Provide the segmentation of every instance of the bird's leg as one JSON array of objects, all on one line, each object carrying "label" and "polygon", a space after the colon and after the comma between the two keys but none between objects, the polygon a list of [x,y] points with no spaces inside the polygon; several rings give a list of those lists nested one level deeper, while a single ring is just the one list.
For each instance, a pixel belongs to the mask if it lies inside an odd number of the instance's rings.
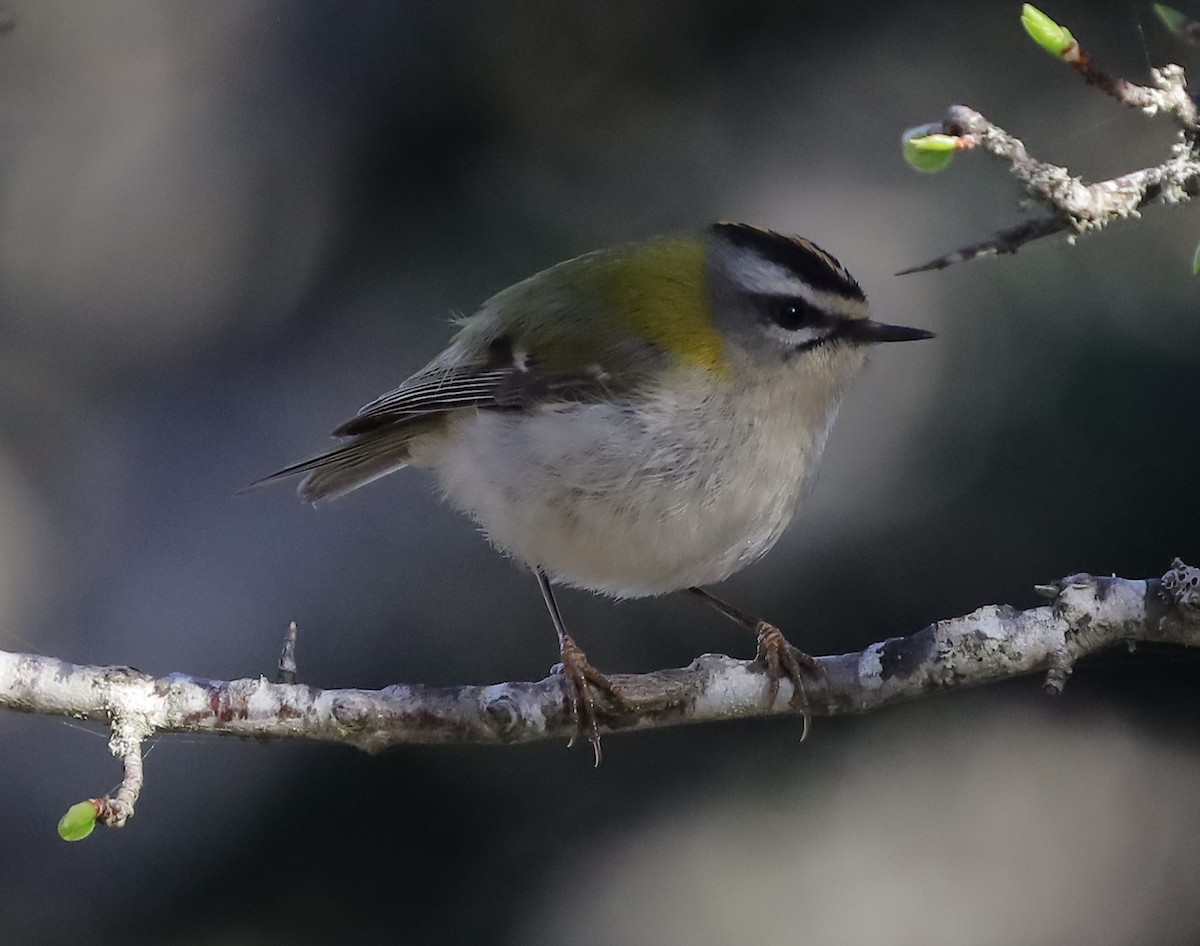
[{"label": "bird's leg", "polygon": [[585,655],[566,630],[548,578],[540,568],[534,570],[558,637],[561,663],[570,709],[576,725],[576,731],[567,746],[572,746],[579,735],[585,735],[594,750],[595,765],[599,766],[602,756],[596,711],[594,690],[599,690],[615,703],[623,703],[619,694],[604,676],[590,664]]},{"label": "bird's leg", "polygon": [[768,677],[768,705],[773,705],[777,696],[780,678],[785,676],[793,685],[792,707],[799,706],[803,714],[802,742],[810,730],[811,718],[804,679],[819,678],[823,671],[820,661],[790,644],[778,627],[755,617],[699,587],[690,587],[685,591],[755,634],[758,642],[757,660],[765,666]]}]

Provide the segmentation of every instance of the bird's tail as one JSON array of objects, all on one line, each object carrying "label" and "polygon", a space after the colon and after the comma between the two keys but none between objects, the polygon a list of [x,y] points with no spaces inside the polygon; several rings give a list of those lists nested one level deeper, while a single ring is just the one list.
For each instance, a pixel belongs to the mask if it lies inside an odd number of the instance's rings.
[{"label": "bird's tail", "polygon": [[357,438],[325,454],[289,466],[251,484],[248,490],[297,475],[306,474],[298,485],[297,492],[305,500],[312,502],[339,497],[406,465],[412,432],[393,429],[384,429]]}]

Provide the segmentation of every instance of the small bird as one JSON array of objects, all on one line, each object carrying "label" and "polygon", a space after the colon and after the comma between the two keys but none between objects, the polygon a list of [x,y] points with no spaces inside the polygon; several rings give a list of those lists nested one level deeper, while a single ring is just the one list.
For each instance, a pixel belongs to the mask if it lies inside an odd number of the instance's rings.
[{"label": "small bird", "polygon": [[473,517],[496,547],[532,569],[556,630],[569,709],[600,760],[596,699],[601,694],[619,704],[621,694],[591,665],[565,628],[551,586],[560,583],[623,599],[687,591],[754,631],[769,674],[772,703],[782,675],[793,681],[795,698],[803,699],[803,676],[818,666],[770,626],[703,590],[756,561],[777,542],[805,496],[844,391],[873,344],[930,338],[930,331],[873,322],[860,285],[835,258],[810,241],[739,223],[722,222],[688,236],[663,237],[599,250],[553,266],[498,293],[465,320],[445,350],[395,389],[372,401],[332,433],[347,442],[325,454],[288,467],[259,482],[305,473],[297,492],[311,502],[337,497],[405,466],[432,470],[446,499]]}]

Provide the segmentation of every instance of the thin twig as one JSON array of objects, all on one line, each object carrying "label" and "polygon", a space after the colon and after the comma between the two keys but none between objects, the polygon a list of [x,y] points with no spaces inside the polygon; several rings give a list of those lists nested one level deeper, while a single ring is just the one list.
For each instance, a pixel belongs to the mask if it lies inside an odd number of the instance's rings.
[{"label": "thin twig", "polygon": [[151,734],[151,730],[142,723],[131,717],[120,717],[113,722],[109,746],[111,753],[122,761],[123,777],[118,789],[112,794],[93,800],[97,810],[97,822],[109,827],[122,827],[132,815],[144,782],[143,757],[141,747],[143,741]]},{"label": "thin twig", "polygon": [[1151,69],[1152,86],[1142,86],[1111,74],[1095,65],[1089,56],[1081,50],[1082,57],[1077,61],[1067,60],[1083,77],[1087,83],[1096,87],[1126,106],[1138,109],[1151,116],[1161,113],[1170,115],[1186,130],[1194,132],[1197,128],[1197,104],[1189,93],[1183,68],[1175,63]]},{"label": "thin twig", "polygon": [[297,627],[296,621],[291,621],[285,636],[278,665],[278,671],[276,682],[286,684],[292,684],[296,683],[297,667],[296,661]]},{"label": "thin twig", "polygon": [[942,269],[956,263],[964,262],[981,256],[1014,253],[1026,243],[1063,230],[1066,226],[1065,222],[1058,216],[1047,216],[1027,221],[997,233],[987,239],[940,256],[923,264],[898,271],[897,276]]}]

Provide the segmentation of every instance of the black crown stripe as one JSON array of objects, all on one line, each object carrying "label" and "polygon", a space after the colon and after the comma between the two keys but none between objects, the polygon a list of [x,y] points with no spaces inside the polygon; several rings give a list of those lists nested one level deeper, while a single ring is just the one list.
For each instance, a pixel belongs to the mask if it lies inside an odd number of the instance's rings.
[{"label": "black crown stripe", "polygon": [[865,295],[858,283],[834,257],[813,243],[801,237],[791,237],[745,224],[721,222],[713,225],[713,231],[736,246],[752,249],[763,257],[794,272],[807,283],[815,288],[859,300],[865,300]]}]

